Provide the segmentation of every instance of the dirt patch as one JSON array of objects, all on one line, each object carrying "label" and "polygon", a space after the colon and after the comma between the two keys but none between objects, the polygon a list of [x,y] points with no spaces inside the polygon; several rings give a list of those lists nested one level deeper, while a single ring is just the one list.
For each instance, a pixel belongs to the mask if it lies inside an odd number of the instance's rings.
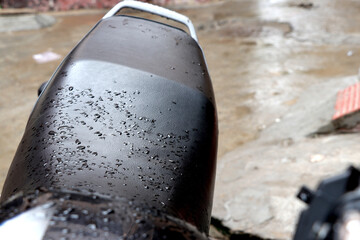
[{"label": "dirt patch", "polygon": [[277,35],[283,36],[291,32],[292,32],[292,26],[288,23],[274,22],[271,21],[267,22],[260,22],[252,20],[228,19],[224,19],[224,20],[212,22],[198,26],[198,31],[216,31],[216,34],[220,34],[221,37],[236,38],[241,37],[239,38],[254,37],[263,37]]}]

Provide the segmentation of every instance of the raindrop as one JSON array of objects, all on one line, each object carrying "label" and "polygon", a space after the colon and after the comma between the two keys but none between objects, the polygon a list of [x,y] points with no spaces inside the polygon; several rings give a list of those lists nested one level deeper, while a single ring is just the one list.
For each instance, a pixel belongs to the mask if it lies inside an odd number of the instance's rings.
[{"label": "raindrop", "polygon": [[100,212],[104,215],[106,215],[114,213],[114,210],[109,208],[110,209],[107,209]]},{"label": "raindrop", "polygon": [[86,226],[92,230],[96,230],[96,225],[94,224],[89,224]]},{"label": "raindrop", "polygon": [[62,212],[64,213],[62,214],[66,215],[73,211],[73,208],[68,208]]},{"label": "raindrop", "polygon": [[79,219],[79,215],[77,214],[71,214],[70,217],[72,219]]}]

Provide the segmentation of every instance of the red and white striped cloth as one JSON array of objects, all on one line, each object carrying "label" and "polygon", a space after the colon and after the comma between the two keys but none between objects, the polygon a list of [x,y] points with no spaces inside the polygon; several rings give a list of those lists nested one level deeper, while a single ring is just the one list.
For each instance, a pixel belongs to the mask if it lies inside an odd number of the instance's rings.
[{"label": "red and white striped cloth", "polygon": [[345,89],[338,92],[337,97],[335,108],[335,113],[332,119],[335,120],[349,114],[357,111],[360,110],[360,83],[357,83],[351,86],[350,86]]}]

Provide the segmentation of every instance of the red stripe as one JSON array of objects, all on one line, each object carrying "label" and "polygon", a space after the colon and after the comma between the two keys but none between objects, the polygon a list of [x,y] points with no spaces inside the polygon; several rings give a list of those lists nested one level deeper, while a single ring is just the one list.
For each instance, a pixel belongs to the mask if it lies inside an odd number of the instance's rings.
[{"label": "red stripe", "polygon": [[343,116],[354,112],[355,111],[360,110],[360,83],[357,83],[353,85],[346,88],[346,89],[342,90],[337,93],[337,97],[335,105],[335,112],[332,119],[336,119]]}]

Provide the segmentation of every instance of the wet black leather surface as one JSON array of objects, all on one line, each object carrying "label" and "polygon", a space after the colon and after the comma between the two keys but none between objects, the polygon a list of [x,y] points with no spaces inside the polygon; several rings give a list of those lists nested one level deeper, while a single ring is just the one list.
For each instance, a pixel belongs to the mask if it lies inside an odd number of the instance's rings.
[{"label": "wet black leather surface", "polygon": [[149,21],[125,17],[115,17],[99,23],[95,29],[77,46],[60,67],[38,100],[30,117],[22,140],[19,146],[8,174],[1,197],[1,202],[18,192],[29,192],[42,187],[59,191],[70,191],[82,194],[99,194],[111,197],[121,197],[143,203],[195,225],[201,231],[207,232],[210,218],[215,173],[217,141],[217,122],[212,89],[202,54],[196,43],[182,31]]}]

